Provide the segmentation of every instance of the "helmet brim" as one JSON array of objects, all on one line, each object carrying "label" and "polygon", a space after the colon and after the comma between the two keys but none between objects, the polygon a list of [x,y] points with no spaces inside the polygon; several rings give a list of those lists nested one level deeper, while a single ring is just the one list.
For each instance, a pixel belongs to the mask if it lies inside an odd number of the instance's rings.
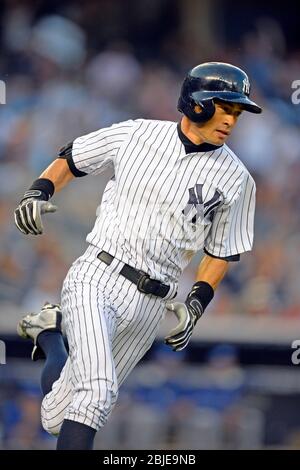
[{"label": "helmet brim", "polygon": [[194,101],[200,105],[203,101],[211,99],[216,100],[227,103],[234,103],[242,105],[243,109],[244,110],[252,113],[259,114],[262,112],[262,108],[255,103],[255,102],[251,100],[245,95],[236,92],[222,91],[215,91],[217,92],[209,91],[198,91],[192,93],[191,96]]}]

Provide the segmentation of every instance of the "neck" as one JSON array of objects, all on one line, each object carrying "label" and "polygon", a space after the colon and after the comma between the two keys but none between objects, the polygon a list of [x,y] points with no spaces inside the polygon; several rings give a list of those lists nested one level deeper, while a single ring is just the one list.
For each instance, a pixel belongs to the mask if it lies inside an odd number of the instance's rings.
[{"label": "neck", "polygon": [[184,135],[192,142],[196,145],[199,145],[205,142],[205,141],[204,137],[200,135],[199,129],[190,119],[185,116],[184,115],[181,121],[181,129]]}]

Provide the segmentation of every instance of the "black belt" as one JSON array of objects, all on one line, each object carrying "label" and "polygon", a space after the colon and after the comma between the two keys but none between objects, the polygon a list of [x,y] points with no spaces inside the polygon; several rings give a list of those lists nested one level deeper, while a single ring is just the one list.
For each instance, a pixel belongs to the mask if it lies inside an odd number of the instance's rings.
[{"label": "black belt", "polygon": [[[122,275],[133,283],[137,285],[137,288],[140,292],[153,295],[164,298],[168,293],[170,289],[170,286],[164,284],[157,280],[150,279],[150,276],[146,273],[140,270],[136,269],[132,267],[125,263],[120,272],[121,276]],[[108,265],[110,265],[114,259],[114,257],[105,251],[101,251],[97,256],[98,259],[102,261]]]}]

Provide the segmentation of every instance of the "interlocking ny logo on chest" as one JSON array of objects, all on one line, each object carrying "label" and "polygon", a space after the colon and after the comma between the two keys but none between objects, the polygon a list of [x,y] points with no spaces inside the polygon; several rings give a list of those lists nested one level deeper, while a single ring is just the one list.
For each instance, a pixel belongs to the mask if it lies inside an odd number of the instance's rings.
[{"label": "interlocking ny logo on chest", "polygon": [[203,199],[203,184],[197,184],[193,187],[188,189],[189,193],[189,199],[187,204],[182,212],[189,220],[192,224],[196,224],[197,222],[202,221],[207,217],[209,217],[209,220],[212,220],[213,214],[215,209],[220,205],[222,200],[221,193],[216,189],[212,198],[204,202]]}]

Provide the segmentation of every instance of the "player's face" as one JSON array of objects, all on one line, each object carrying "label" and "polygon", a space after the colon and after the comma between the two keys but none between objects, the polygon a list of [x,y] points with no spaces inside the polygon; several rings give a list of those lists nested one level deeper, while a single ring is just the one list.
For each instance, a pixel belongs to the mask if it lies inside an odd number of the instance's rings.
[{"label": "player's face", "polygon": [[[227,140],[236,124],[239,117],[243,110],[241,104],[225,103],[215,103],[215,112],[213,116],[210,120],[203,124],[197,125],[200,134],[206,141],[216,145],[222,145]],[[201,112],[201,108],[199,106],[195,106],[195,111]]]}]

